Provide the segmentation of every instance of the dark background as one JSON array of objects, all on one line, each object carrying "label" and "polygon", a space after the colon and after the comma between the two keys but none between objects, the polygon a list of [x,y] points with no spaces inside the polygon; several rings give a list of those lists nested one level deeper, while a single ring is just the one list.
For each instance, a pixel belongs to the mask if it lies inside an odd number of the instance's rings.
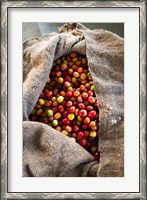
[{"label": "dark background", "polygon": [[[22,25],[22,30],[23,36],[22,34],[23,40],[23,41],[29,38],[33,37],[42,36],[40,35],[45,35],[51,32],[57,32],[59,27],[63,26],[64,23],[45,23],[41,22],[41,23],[28,22],[24,22]],[[113,32],[122,37],[124,37],[124,23],[81,23],[84,25],[88,28],[92,30],[95,29],[102,29]]]}]

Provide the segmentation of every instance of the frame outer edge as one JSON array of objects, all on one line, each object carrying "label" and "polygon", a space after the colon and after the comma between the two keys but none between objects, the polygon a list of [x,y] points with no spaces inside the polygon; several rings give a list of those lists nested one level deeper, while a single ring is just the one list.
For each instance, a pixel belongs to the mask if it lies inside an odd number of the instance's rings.
[{"label": "frame outer edge", "polygon": [[[62,199],[71,197],[73,199],[77,198],[79,199],[83,198],[90,199],[103,199],[112,197],[113,199],[119,198],[123,199],[127,198],[132,199],[136,198],[145,199],[146,191],[146,164],[144,160],[146,155],[145,132],[146,134],[146,114],[145,110],[146,106],[146,69],[145,71],[146,63],[146,38],[145,34],[146,26],[146,18],[145,13],[146,15],[145,3],[144,1],[140,2],[131,2],[133,1],[126,2],[122,1],[120,2],[114,1],[109,2],[95,1],[83,2],[85,1],[79,2],[75,1],[71,2],[61,1],[62,2],[56,1],[49,1],[51,2],[45,1],[39,2],[15,1],[3,1],[1,8],[2,13],[1,16],[1,44],[2,48],[1,55],[2,64],[1,87],[1,93],[2,105],[1,116],[2,128],[1,154],[3,156],[1,160],[1,170],[2,178],[1,182],[2,194],[1,192],[2,199],[27,199],[31,198],[42,199],[51,199],[60,198]],[[120,7],[120,3],[124,7],[135,7],[139,6],[140,8],[140,52],[140,73],[141,77],[140,84],[140,98],[141,96],[140,107],[141,110],[140,115],[140,128],[141,132],[140,137],[140,143],[142,144],[140,150],[140,161],[141,169],[140,177],[142,181],[140,189],[140,193],[79,193],[7,193],[7,133],[7,73],[7,19],[8,15],[7,10],[8,7],[40,7],[38,6],[47,7],[71,7],[75,6],[82,7],[98,7],[102,6],[105,7],[109,6],[114,7]]]},{"label": "frame outer edge", "polygon": [[1,105],[1,157],[1,190],[2,188],[1,196],[5,198],[7,193],[7,3],[1,2],[1,12],[2,10],[1,19],[1,102],[2,100]]},{"label": "frame outer edge", "polygon": [[141,1],[140,14],[140,78],[141,76],[140,83],[140,192],[142,196],[142,198],[145,198],[146,194],[146,161],[145,163],[146,157],[146,43],[146,19],[146,3],[144,0],[142,3]]}]

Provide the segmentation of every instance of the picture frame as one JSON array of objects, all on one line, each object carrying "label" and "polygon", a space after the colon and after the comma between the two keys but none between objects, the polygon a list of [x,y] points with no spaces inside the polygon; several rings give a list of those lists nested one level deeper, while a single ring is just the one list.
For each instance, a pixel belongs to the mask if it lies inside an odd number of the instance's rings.
[{"label": "picture frame", "polygon": [[[146,5],[145,1],[106,1],[103,2],[99,1],[28,1],[2,1],[1,4],[1,199],[65,199],[71,198],[74,199],[113,199],[146,199],[146,142],[145,140],[146,134],[146,72],[145,68],[146,64],[146,37],[145,33],[146,27],[146,9],[145,11]],[[8,77],[8,68],[9,62],[8,57],[9,53],[8,32],[8,26],[9,20],[8,15],[10,8],[24,8],[26,9],[31,8],[35,9],[40,7],[44,8],[49,7],[58,7],[62,8],[67,7],[78,7],[91,8],[95,7],[102,8],[138,8],[139,10],[139,31],[140,44],[139,48],[140,58],[139,87],[140,85],[139,100],[139,108],[140,106],[139,115],[139,126],[140,133],[139,144],[139,157],[140,161],[139,170],[139,192],[116,192],[112,193],[108,192],[97,192],[95,193],[91,192],[87,193],[79,192],[75,192],[71,193],[67,192],[51,192],[47,193],[41,192],[8,192],[8,177],[11,176],[11,171],[8,170],[8,151],[9,145],[8,134],[9,130],[8,121],[11,121],[10,114],[8,111],[8,103],[10,100],[8,96],[8,84],[10,77]]]}]

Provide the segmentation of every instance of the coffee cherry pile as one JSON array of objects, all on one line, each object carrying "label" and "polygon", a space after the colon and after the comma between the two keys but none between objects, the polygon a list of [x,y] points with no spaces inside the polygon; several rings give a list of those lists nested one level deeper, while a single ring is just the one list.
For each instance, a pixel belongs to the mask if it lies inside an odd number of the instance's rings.
[{"label": "coffee cherry pile", "polygon": [[87,60],[85,55],[78,54],[77,52],[71,52],[71,53],[64,55],[53,62],[53,65],[47,82],[29,118],[30,120],[34,121],[38,121],[46,124],[52,127],[61,132],[72,139],[72,140],[78,142],[82,146],[97,159],[99,160],[100,154],[98,151],[98,138],[99,140],[98,129],[99,117],[98,102],[95,95],[94,88],[93,80],[91,75],[88,69]]}]

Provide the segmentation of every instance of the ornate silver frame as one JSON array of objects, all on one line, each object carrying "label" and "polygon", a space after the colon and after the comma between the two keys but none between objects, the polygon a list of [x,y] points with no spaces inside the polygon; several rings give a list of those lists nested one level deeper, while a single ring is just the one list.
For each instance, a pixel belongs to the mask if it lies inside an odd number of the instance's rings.
[{"label": "ornate silver frame", "polygon": [[[146,1],[28,1],[22,1],[2,0],[1,5],[1,190],[1,199],[71,199],[132,199],[146,199],[146,145],[145,136],[146,138],[146,73],[146,36]],[[7,28],[8,8],[11,7],[58,7],[121,7],[126,7],[132,8],[136,7],[140,9],[140,192],[138,193],[9,193],[7,190],[7,179],[8,175],[7,166],[7,113],[7,103],[8,99],[7,92],[7,67],[8,63],[7,56]]]}]

